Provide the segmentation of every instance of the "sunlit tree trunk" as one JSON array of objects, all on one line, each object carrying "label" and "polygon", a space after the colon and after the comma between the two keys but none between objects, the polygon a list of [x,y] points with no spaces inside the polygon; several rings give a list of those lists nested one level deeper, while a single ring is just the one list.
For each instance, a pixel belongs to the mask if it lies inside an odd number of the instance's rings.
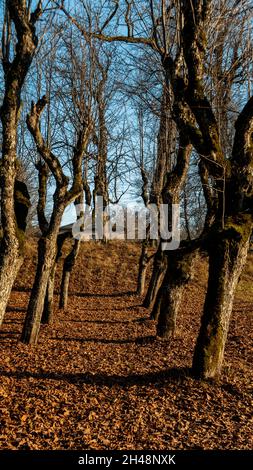
[{"label": "sunlit tree trunk", "polygon": [[44,305],[41,323],[45,324],[49,324],[53,321],[54,311],[54,298],[55,280],[55,276],[58,263],[62,255],[62,251],[65,241],[71,237],[71,233],[67,232],[64,233],[60,233],[57,238],[57,252],[56,256],[51,272],[49,276]]},{"label": "sunlit tree trunk", "polygon": [[[2,36],[2,63],[4,74],[4,81],[5,87],[3,101],[0,114],[2,125],[2,149],[1,172],[1,221],[2,231],[0,253],[0,325],[2,323],[12,287],[23,260],[24,230],[19,227],[15,212],[14,199],[17,157],[16,158],[17,142],[17,129],[20,115],[21,97],[21,91],[35,52],[38,41],[35,32],[35,24],[41,13],[41,3],[39,2],[36,10],[32,15],[24,2],[19,0],[7,0]],[[14,53],[14,57],[10,57],[12,30],[12,23],[14,24],[17,36]]]},{"label": "sunlit tree trunk", "polygon": [[53,226],[47,236],[40,237],[38,251],[38,258],[36,274],[30,297],[27,313],[21,337],[21,341],[27,344],[34,344],[37,342],[44,306],[49,279],[52,275],[57,253],[57,238],[62,216],[65,207],[61,207],[55,215],[55,218]]},{"label": "sunlit tree trunk", "polygon": [[201,324],[201,326],[195,348],[193,362],[193,372],[196,377],[213,378],[219,374],[221,370],[224,358],[224,352],[228,332],[234,297],[239,278],[247,258],[250,237],[252,229],[252,222],[248,221],[245,226],[238,226],[238,232],[235,226],[231,226],[225,234],[219,233],[218,238],[214,240],[209,250],[209,274],[208,287]]},{"label": "sunlit tree trunk", "polygon": [[139,261],[139,270],[137,284],[137,294],[139,295],[143,295],[145,290],[145,285],[146,275],[148,267],[149,262],[148,253],[148,243],[146,240],[146,243],[142,243],[142,247],[141,254]]}]

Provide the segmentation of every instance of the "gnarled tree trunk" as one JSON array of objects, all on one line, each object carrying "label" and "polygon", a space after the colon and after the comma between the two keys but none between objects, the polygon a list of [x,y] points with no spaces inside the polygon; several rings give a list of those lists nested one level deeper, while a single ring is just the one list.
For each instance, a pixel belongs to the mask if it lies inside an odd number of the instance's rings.
[{"label": "gnarled tree trunk", "polygon": [[213,378],[219,374],[221,370],[224,357],[224,351],[228,332],[234,297],[239,278],[247,258],[250,237],[252,229],[252,223],[248,222],[243,226],[233,226],[224,233],[219,233],[209,250],[209,272],[208,287],[201,324],[199,335],[195,347],[193,362],[193,374],[198,377],[207,378]]},{"label": "gnarled tree trunk", "polygon": [[165,255],[161,247],[161,243],[160,243],[157,251],[154,257],[154,261],[151,278],[149,284],[143,304],[144,308],[149,308],[153,306],[158,292],[161,286],[166,269],[166,264],[167,260]]},{"label": "gnarled tree trunk", "polygon": [[[13,0],[7,0],[2,37],[2,62],[5,86],[3,102],[1,107],[0,114],[2,125],[2,137],[1,182],[1,220],[2,232],[0,254],[0,325],[2,323],[12,287],[23,260],[24,231],[17,218],[17,213],[14,200],[15,194],[16,163],[17,133],[21,101],[21,91],[37,46],[37,38],[35,32],[35,24],[41,13],[41,4],[39,3],[33,15],[24,2]],[[14,57],[10,57],[12,30],[12,22],[15,27],[17,39],[14,50]],[[26,215],[23,223],[25,224]]]},{"label": "gnarled tree trunk", "polygon": [[38,252],[38,258],[37,269],[34,283],[32,289],[26,317],[21,337],[21,341],[27,344],[34,344],[37,342],[44,306],[49,279],[52,274],[55,263],[57,252],[57,237],[63,210],[59,211],[57,219],[58,219],[57,223],[51,233],[46,237],[43,236],[39,241]]},{"label": "gnarled tree trunk", "polygon": [[[27,122],[28,128],[36,144],[38,152],[41,156],[55,178],[56,186],[54,197],[53,211],[51,216],[50,223],[43,223],[42,232],[43,234],[39,242],[38,259],[37,269],[34,284],[32,290],[27,313],[21,337],[21,341],[27,344],[34,344],[37,342],[49,278],[55,263],[57,254],[57,239],[62,218],[63,213],[67,205],[76,199],[82,190],[82,161],[84,152],[88,144],[90,134],[91,126],[89,119],[85,120],[78,133],[76,145],[73,149],[72,165],[73,167],[73,180],[71,188],[68,189],[69,178],[64,173],[60,161],[48,146],[45,141],[41,132],[40,125],[40,121],[41,115],[47,104],[47,97],[45,96],[36,103],[32,103],[30,114],[27,117]],[[40,189],[42,193],[40,197],[41,210],[43,211],[44,207],[45,177],[40,182]]]},{"label": "gnarled tree trunk", "polygon": [[167,255],[168,261],[167,270],[158,297],[156,304],[152,313],[152,317],[158,319],[157,328],[157,336],[167,339],[169,339],[174,336],[176,329],[176,324],[178,312],[180,307],[183,293],[187,284],[192,276],[194,253],[187,254],[176,251]]}]

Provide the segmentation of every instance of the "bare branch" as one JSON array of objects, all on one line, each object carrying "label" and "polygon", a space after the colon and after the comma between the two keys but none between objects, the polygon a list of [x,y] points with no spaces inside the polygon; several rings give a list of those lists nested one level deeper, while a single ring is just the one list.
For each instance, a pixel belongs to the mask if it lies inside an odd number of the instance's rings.
[{"label": "bare branch", "polygon": [[48,166],[54,177],[59,187],[66,187],[68,184],[68,178],[64,174],[60,163],[58,159],[48,147],[45,142],[40,130],[40,118],[42,113],[44,109],[47,104],[47,97],[43,96],[36,104],[32,103],[31,108],[30,114],[27,115],[27,125],[30,132],[36,144],[37,149],[39,153],[45,162]]},{"label": "bare branch", "polygon": [[99,31],[99,33],[100,35],[103,31],[108,25],[114,17],[116,14],[118,10],[119,6],[119,0],[114,0],[115,6],[112,12],[106,20],[102,26]]},{"label": "bare branch", "polygon": [[[66,9],[63,4],[60,5],[56,2],[58,6],[72,23],[72,24],[76,26],[77,28],[82,34],[86,39],[93,38],[103,41],[108,42],[122,42],[134,44],[142,44],[147,45],[153,48],[154,50],[159,51],[160,49],[157,45],[154,39],[141,37],[134,37],[121,35],[109,36],[105,35],[101,33],[91,33],[86,31],[79,23]],[[102,30],[105,28],[103,26]]]}]

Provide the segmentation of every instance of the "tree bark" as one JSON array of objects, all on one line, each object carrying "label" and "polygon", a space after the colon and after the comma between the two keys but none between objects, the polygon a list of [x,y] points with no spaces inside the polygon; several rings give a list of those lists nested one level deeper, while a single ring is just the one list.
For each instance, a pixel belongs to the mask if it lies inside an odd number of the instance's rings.
[{"label": "tree bark", "polygon": [[62,279],[61,283],[60,294],[59,308],[64,310],[67,308],[68,300],[68,294],[70,277],[78,255],[80,246],[80,240],[75,240],[72,248],[70,252],[66,258],[65,259],[63,267]]},{"label": "tree bark", "polygon": [[[24,2],[9,0],[6,4],[6,8],[2,38],[2,62],[5,87],[3,101],[0,111],[0,115],[2,126],[2,148],[1,171],[1,216],[2,236],[0,252],[0,325],[2,323],[12,287],[23,260],[23,250],[26,222],[26,216],[19,227],[20,220],[15,205],[15,183],[17,158],[16,154],[17,142],[17,128],[19,120],[22,88],[34,55],[38,41],[35,32],[35,24],[41,13],[41,8],[40,4],[30,17]],[[10,32],[12,28],[11,21],[15,27],[17,40],[15,46],[14,57],[10,58]]]},{"label": "tree bark", "polygon": [[[157,159],[150,192],[150,204],[156,204],[159,208],[162,201],[162,194],[167,172],[172,172],[172,165],[171,156],[175,148],[176,136],[176,127],[171,114],[171,90],[167,80],[164,80],[160,114],[160,121],[158,137],[158,142]],[[155,254],[152,274],[144,301],[143,306],[147,308],[153,307],[155,301],[159,290],[161,286],[166,268],[166,258],[161,249],[161,244],[160,242],[156,254]],[[157,305],[159,305],[159,301],[157,298]]]},{"label": "tree bark", "polygon": [[143,300],[143,305],[145,308],[149,308],[153,306],[155,300],[159,289],[162,283],[166,268],[166,257],[163,252],[161,248],[161,243],[160,243],[157,251],[154,258],[154,262],[153,267],[152,274],[144,301]]},{"label": "tree bark", "polygon": [[47,236],[42,236],[38,245],[38,260],[36,274],[32,289],[29,303],[26,317],[21,337],[21,341],[27,344],[36,344],[38,337],[45,300],[49,279],[55,264],[57,253],[57,238],[64,207],[60,207],[54,214],[54,221]]},{"label": "tree bark", "polygon": [[49,276],[44,304],[44,307],[41,322],[43,324],[48,324],[52,323],[53,319],[54,307],[54,295],[55,275],[56,271],[57,263],[55,262]]},{"label": "tree bark", "polygon": [[208,286],[201,326],[195,348],[193,362],[193,374],[198,377],[205,378],[215,378],[221,371],[224,355],[224,351],[228,332],[234,297],[239,278],[247,258],[250,237],[252,229],[252,221],[240,226],[233,225],[223,233],[219,233],[209,249],[209,273]]},{"label": "tree bark", "polygon": [[[108,70],[98,61],[98,65],[101,74],[101,78],[98,84],[96,98],[98,109],[98,125],[97,146],[98,152],[96,166],[96,173],[94,180],[93,200],[94,204],[93,217],[94,218],[97,205],[96,197],[103,197],[103,211],[108,206],[109,202],[108,182],[107,171],[108,143],[108,132],[106,124],[106,105],[105,88],[108,76]],[[107,215],[103,214],[103,228],[105,228],[108,217]],[[107,235],[104,229],[103,238],[103,242],[107,242]]]},{"label": "tree bark", "polygon": [[159,317],[160,314],[161,302],[164,291],[164,278],[157,292],[154,300],[153,305],[150,316],[150,319],[153,320],[157,321]]},{"label": "tree bark", "polygon": [[14,246],[10,249],[6,248],[1,255],[0,260],[0,327],[3,322],[6,309],[9,299],[13,285],[23,261],[23,256],[19,254],[19,248]]},{"label": "tree bark", "polygon": [[14,282],[21,266],[23,262],[24,254],[25,231],[26,229],[27,217],[30,205],[30,197],[25,183],[16,180],[14,184],[14,212],[15,216],[14,220],[16,220],[15,232],[7,243],[5,237],[1,242],[0,265],[0,327],[3,321],[6,308]]},{"label": "tree bark", "polygon": [[58,263],[62,255],[62,250],[64,243],[67,239],[71,237],[71,233],[66,232],[58,235],[57,240],[57,253],[55,261],[49,277],[48,282],[46,293],[42,318],[40,323],[49,324],[53,321],[54,305],[54,293],[55,279],[55,275]]},{"label": "tree bark", "polygon": [[145,240],[142,244],[141,257],[140,255],[139,264],[139,270],[137,284],[137,294],[139,295],[143,295],[145,291],[145,284],[147,271],[149,262],[147,240]]},{"label": "tree bark", "polygon": [[196,253],[183,253],[179,251],[175,251],[168,254],[167,268],[163,283],[158,296],[156,309],[151,315],[158,320],[157,327],[157,336],[168,339],[174,336],[176,328],[177,315],[180,307],[183,293],[186,286],[192,276],[193,263]]},{"label": "tree bark", "polygon": [[63,273],[61,285],[60,296],[59,308],[65,310],[66,310],[68,302],[68,296],[69,284],[71,272],[66,270],[64,270]]},{"label": "tree bark", "polygon": [[[73,173],[73,180],[71,188],[68,189],[69,178],[65,175],[60,161],[58,158],[47,145],[40,129],[40,119],[43,111],[48,101],[45,95],[36,104],[32,103],[30,113],[27,117],[27,122],[28,128],[36,144],[37,150],[53,175],[56,183],[56,187],[53,198],[54,200],[53,209],[49,225],[46,220],[42,228],[42,236],[39,242],[38,259],[37,269],[34,283],[31,294],[24,326],[20,340],[26,344],[36,344],[38,337],[45,299],[49,278],[55,263],[57,255],[57,239],[64,209],[81,194],[83,189],[82,174],[82,161],[84,152],[87,147],[91,130],[91,124],[89,119],[85,120],[77,135],[77,141],[73,151],[72,161]],[[44,204],[45,179],[40,181],[40,189],[44,192],[40,196],[42,211]]]}]

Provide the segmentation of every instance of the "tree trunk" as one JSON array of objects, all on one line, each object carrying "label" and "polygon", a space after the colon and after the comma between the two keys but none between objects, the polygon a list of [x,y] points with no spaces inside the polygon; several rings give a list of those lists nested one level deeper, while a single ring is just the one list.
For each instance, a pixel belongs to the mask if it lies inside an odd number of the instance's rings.
[{"label": "tree trunk", "polygon": [[159,297],[159,310],[155,313],[158,320],[157,327],[157,336],[166,339],[173,338],[176,330],[176,322],[178,313],[181,303],[182,295],[185,287],[181,284],[175,284],[173,285],[166,284],[163,291]]},{"label": "tree trunk", "polygon": [[224,352],[232,309],[234,296],[240,275],[247,258],[250,236],[252,228],[252,223],[245,226],[239,226],[233,225],[223,233],[219,233],[209,250],[209,275],[207,292],[199,335],[195,347],[193,362],[193,374],[198,377],[205,378],[213,378],[219,374],[221,370],[224,357]]},{"label": "tree trunk", "polygon": [[62,279],[61,283],[59,308],[64,310],[67,308],[68,300],[68,294],[70,277],[78,255],[81,242],[79,240],[75,240],[75,241],[71,250],[67,257],[65,259],[63,267]]},{"label": "tree trunk", "polygon": [[0,327],[4,319],[6,308],[8,303],[12,288],[20,268],[23,262],[23,256],[19,252],[19,248],[14,247],[6,248],[6,250],[1,253],[0,260]]},{"label": "tree trunk", "polygon": [[47,288],[50,275],[55,262],[57,247],[56,241],[57,233],[58,232],[51,234],[51,237],[42,237],[39,241],[37,269],[35,279],[31,293],[28,309],[22,333],[20,340],[26,344],[36,344],[39,332]]},{"label": "tree trunk", "polygon": [[[37,44],[35,24],[41,13],[40,3],[33,15],[29,15],[25,2],[9,2],[5,4],[5,15],[2,36],[2,55],[1,59],[4,75],[4,93],[0,116],[2,127],[2,137],[1,148],[2,152],[1,165],[1,222],[2,230],[0,256],[0,325],[2,323],[12,287],[23,260],[23,248],[26,224],[26,212],[22,213],[23,220],[20,225],[19,207],[23,208],[23,183],[16,183],[17,147],[17,129],[20,115],[21,95],[22,88],[31,64]],[[15,207],[15,190],[21,198]],[[24,206],[27,207],[29,197],[25,192],[24,197]],[[12,38],[15,44],[13,52],[10,56]],[[15,25],[16,35],[14,39],[14,29]]]},{"label": "tree trunk", "polygon": [[181,304],[182,297],[185,287],[191,278],[192,277],[192,273],[194,254],[183,253],[175,251],[167,255],[168,259],[167,269],[158,298],[158,309],[152,313],[152,316],[158,318],[157,331],[157,336],[168,339],[174,336],[176,329],[176,324],[178,312]]},{"label": "tree trunk", "polygon": [[26,229],[28,211],[30,206],[30,199],[26,184],[17,180],[14,182],[14,210],[13,231],[9,229],[9,236],[5,239],[4,237],[1,243],[0,262],[0,327],[2,324],[7,305],[11,292],[14,283],[20,268],[23,262],[24,254],[25,233]]},{"label": "tree trunk", "polygon": [[137,294],[139,295],[143,295],[145,290],[145,286],[146,276],[149,260],[148,259],[148,251],[147,240],[144,240],[143,244],[142,242],[142,246],[141,255],[139,261],[139,269],[137,285]]},{"label": "tree trunk", "polygon": [[152,307],[155,301],[157,294],[162,283],[166,268],[166,257],[163,252],[161,248],[161,243],[159,246],[154,258],[154,262],[151,279],[149,283],[148,289],[144,300],[143,305],[146,309]]},{"label": "tree trunk", "polygon": [[43,313],[41,323],[47,324],[51,323],[53,319],[54,303],[54,293],[55,279],[55,275],[57,267],[59,261],[62,256],[62,251],[65,241],[71,237],[71,233],[66,232],[58,235],[57,240],[57,253],[55,261],[49,277],[44,305]]},{"label": "tree trunk", "polygon": [[45,324],[49,324],[51,323],[53,319],[54,303],[54,294],[55,276],[57,264],[55,261],[53,267],[49,276],[46,293],[44,304],[44,307],[42,316],[41,323]]},{"label": "tree trunk", "polygon": [[68,295],[70,276],[71,275],[70,271],[64,270],[63,271],[62,280],[61,284],[60,297],[59,308],[65,310],[66,310],[68,302]]},{"label": "tree trunk", "polygon": [[[2,324],[5,312],[13,284],[17,275],[19,269],[22,263],[23,256],[20,250],[20,242],[18,237],[18,233],[14,207],[14,193],[15,171],[15,150],[6,151],[4,156],[3,154],[3,161],[1,169],[1,184],[2,188],[1,195],[1,224],[2,222],[1,233],[0,266],[0,325]],[[15,141],[12,146],[16,145]]]},{"label": "tree trunk", "polygon": [[157,292],[153,306],[151,311],[150,318],[152,320],[153,320],[157,321],[159,317],[160,314],[161,302],[162,299],[165,286],[164,285],[165,279],[163,279],[163,280],[160,287]]}]

